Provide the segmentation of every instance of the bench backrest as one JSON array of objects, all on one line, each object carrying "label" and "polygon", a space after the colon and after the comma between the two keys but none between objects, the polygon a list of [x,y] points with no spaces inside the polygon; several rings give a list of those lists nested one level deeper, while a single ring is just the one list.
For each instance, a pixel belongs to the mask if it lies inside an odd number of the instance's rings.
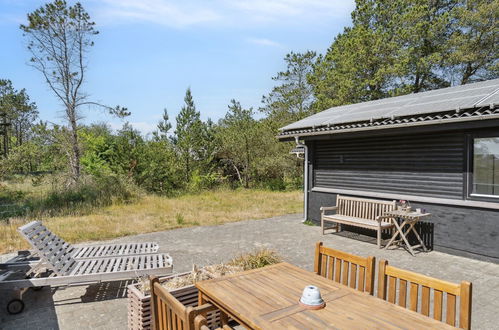
[{"label": "bench backrest", "polygon": [[314,272],[317,274],[342,284],[358,290],[373,295],[374,291],[375,269],[375,258],[371,256],[366,258],[344,252],[326,247],[324,247],[322,242],[317,242],[316,245],[314,265]]},{"label": "bench backrest", "polygon": [[75,262],[70,252],[73,247],[61,238],[53,233],[39,221],[33,221],[17,229],[20,233],[29,243],[42,259],[46,261],[51,269],[59,275],[64,275],[68,274]]},{"label": "bench backrest", "polygon": [[[338,194],[337,197],[336,206],[338,207],[337,212],[338,214],[355,217],[372,220],[376,220],[377,217],[381,216],[385,213],[389,211],[395,210],[396,206],[396,201],[387,201],[343,196]],[[389,222],[389,219],[384,219],[383,222]]]},{"label": "bench backrest", "polygon": [[456,297],[459,297],[459,327],[463,329],[470,329],[471,325],[471,316],[472,288],[471,283],[464,281],[459,284],[448,282],[388,265],[387,261],[381,260],[379,264],[378,287],[378,297],[400,306],[430,317],[430,305],[433,300],[433,318],[440,321],[445,317],[445,322],[452,326],[456,326]]}]

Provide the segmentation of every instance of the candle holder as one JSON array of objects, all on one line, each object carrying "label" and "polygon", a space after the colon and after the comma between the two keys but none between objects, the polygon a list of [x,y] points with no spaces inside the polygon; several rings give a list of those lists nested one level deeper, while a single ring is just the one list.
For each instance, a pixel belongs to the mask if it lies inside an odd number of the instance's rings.
[{"label": "candle holder", "polygon": [[321,296],[321,295],[320,291],[318,287],[311,285],[307,285],[304,289],[301,297],[299,301],[300,306],[304,307],[303,308],[315,310],[321,309],[325,307],[325,303]]}]

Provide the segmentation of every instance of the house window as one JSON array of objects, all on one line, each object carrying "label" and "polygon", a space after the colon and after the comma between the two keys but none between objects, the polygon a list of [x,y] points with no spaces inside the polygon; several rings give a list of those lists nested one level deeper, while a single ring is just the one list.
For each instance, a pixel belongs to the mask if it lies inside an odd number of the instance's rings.
[{"label": "house window", "polygon": [[494,137],[482,137],[473,139],[473,154],[472,158],[473,164],[472,187],[471,195],[473,196],[494,197],[499,198],[499,136]]}]

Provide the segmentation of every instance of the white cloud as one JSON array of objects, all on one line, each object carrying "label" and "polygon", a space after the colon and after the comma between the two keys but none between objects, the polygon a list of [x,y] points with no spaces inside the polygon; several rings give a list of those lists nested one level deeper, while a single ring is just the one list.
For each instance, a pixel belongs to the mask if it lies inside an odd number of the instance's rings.
[{"label": "white cloud", "polygon": [[185,0],[181,1],[167,0],[94,0],[93,4],[99,21],[122,23],[142,21],[178,28],[192,26],[216,24],[222,25],[243,26],[267,24],[284,24],[284,21],[297,22],[321,19],[326,20],[348,16],[354,5],[353,0],[217,0]]},{"label": "white cloud", "polygon": [[194,5],[193,3],[185,2],[180,3],[166,0],[143,0],[139,1],[133,0],[105,0],[98,2],[97,10],[97,14],[100,19],[105,19],[109,22],[114,21],[128,22],[129,21],[142,21],[179,28],[182,27],[215,21],[220,19],[217,13],[212,9]]},{"label": "white cloud", "polygon": [[255,20],[262,21],[272,21],[276,22],[283,19],[290,18],[296,18],[306,20],[312,18],[321,17],[331,19],[337,17],[343,17],[349,14],[353,7],[353,1],[347,0],[258,0],[223,0],[226,4],[238,9]]},{"label": "white cloud", "polygon": [[283,46],[279,43],[269,39],[263,38],[249,38],[246,40],[250,43],[263,46],[276,47],[281,47]]}]

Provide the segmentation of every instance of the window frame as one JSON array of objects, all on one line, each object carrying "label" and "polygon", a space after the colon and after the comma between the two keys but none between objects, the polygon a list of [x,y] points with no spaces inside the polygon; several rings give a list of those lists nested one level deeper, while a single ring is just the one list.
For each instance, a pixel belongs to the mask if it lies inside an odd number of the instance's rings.
[{"label": "window frame", "polygon": [[499,196],[490,195],[474,194],[472,193],[473,189],[474,167],[474,140],[480,138],[488,138],[495,137],[499,138],[499,132],[496,130],[485,130],[481,132],[467,134],[467,139],[466,143],[467,149],[467,155],[466,160],[467,164],[467,168],[466,172],[467,176],[465,191],[467,201],[468,200],[481,201],[492,202],[496,203],[499,202]]}]

